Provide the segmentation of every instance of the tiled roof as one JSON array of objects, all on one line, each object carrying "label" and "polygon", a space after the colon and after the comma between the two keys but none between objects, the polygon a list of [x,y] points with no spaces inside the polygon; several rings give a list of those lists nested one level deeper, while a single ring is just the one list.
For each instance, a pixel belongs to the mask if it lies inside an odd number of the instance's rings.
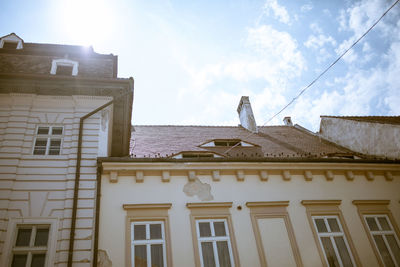
[{"label": "tiled roof", "polygon": [[[131,156],[138,158],[166,158],[179,153],[192,151],[213,152],[224,155],[229,158],[316,158],[339,157],[345,157],[358,154],[347,149],[336,145],[325,140],[315,135],[306,132],[293,126],[269,126],[259,127],[258,133],[252,134],[248,131],[240,126],[133,126],[132,130],[131,145]],[[247,147],[239,146],[232,149],[228,152],[229,147],[198,147],[204,143],[215,139],[239,139],[257,146]]]},{"label": "tiled roof", "polygon": [[363,122],[379,123],[384,124],[400,124],[400,116],[321,116],[321,118],[336,118],[341,119],[358,121]]}]

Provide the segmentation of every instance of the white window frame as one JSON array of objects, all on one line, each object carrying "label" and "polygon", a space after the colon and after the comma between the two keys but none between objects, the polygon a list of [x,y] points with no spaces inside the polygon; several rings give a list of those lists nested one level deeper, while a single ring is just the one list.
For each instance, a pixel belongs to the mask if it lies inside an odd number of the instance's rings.
[{"label": "white window frame", "polygon": [[[215,263],[215,266],[218,267],[220,266],[219,261],[219,256],[218,254],[216,242],[219,241],[227,241],[228,244],[229,256],[231,262],[231,266],[234,267],[235,265],[230,237],[229,234],[228,223],[226,219],[196,219],[196,230],[198,245],[200,260],[201,266],[204,267],[201,242],[211,242],[213,246],[213,250]],[[210,225],[211,232],[211,236],[209,237],[200,237],[200,233],[199,224],[203,222],[208,222]],[[223,222],[224,224],[226,236],[215,236],[214,223],[215,222]]]},{"label": "white window frame", "polygon": [[0,48],[2,48],[4,47],[4,43],[8,42],[11,43],[17,43],[16,49],[19,50],[19,49],[23,49],[23,44],[22,39],[21,39],[17,36],[15,34],[11,34],[9,35],[4,37],[0,39]]},{"label": "white window frame", "polygon": [[[381,252],[378,247],[373,236],[376,235],[380,235],[384,241],[385,244],[388,250],[392,260],[394,263],[396,267],[399,267],[399,263],[397,263],[396,258],[395,258],[391,248],[386,238],[386,235],[393,235],[398,245],[399,246],[400,246],[400,242],[398,237],[389,218],[386,214],[366,214],[368,215],[363,215],[363,217],[369,233],[372,239],[374,244],[377,251],[378,252],[383,264],[385,264],[381,254]],[[379,217],[384,217],[388,223],[391,229],[392,230],[382,230],[381,226],[377,218]],[[367,220],[368,216],[370,218],[374,218],[376,223],[376,224],[380,230],[376,231],[372,231],[369,227]]]},{"label": "white window frame", "polygon": [[72,76],[76,76],[78,73],[79,62],[68,59],[53,59],[52,62],[51,71],[50,69],[50,74],[55,75],[57,74],[57,67],[60,66],[67,66],[72,67]]},{"label": "white window frame", "polygon": [[58,218],[28,218],[10,218],[8,225],[7,232],[5,240],[3,252],[4,252],[2,259],[0,263],[0,266],[11,266],[13,257],[13,253],[18,231],[17,229],[32,226],[49,226],[49,237],[47,245],[47,250],[46,254],[45,267],[50,267],[54,266],[54,264],[56,249],[58,226]]},{"label": "white window frame", "polygon": [[[162,221],[135,221],[131,222],[131,258],[132,266],[135,267],[135,248],[134,250],[135,245],[146,245],[147,265],[147,267],[151,267],[151,245],[154,244],[161,244],[163,249],[163,266],[166,267],[167,265],[166,245],[165,238],[165,231],[164,222]],[[137,225],[145,225],[146,229],[146,240],[135,240],[134,237],[134,226]],[[161,224],[161,239],[150,239],[150,225],[153,224]]]},{"label": "white window frame", "polygon": [[[339,251],[333,238],[339,236],[343,237],[348,253],[352,262],[353,266],[357,266],[355,262],[354,257],[351,250],[344,231],[339,217],[335,215],[327,215],[325,216],[312,216],[312,220],[316,234],[317,234],[318,238],[327,266],[329,266],[329,263],[326,254],[325,249],[322,242],[321,237],[329,237],[331,242],[337,259],[340,266],[340,267],[344,267],[340,256]],[[337,222],[340,229],[340,232],[331,232],[331,230],[328,222],[326,221],[330,218],[334,218]],[[328,231],[327,233],[319,233],[318,230],[315,219],[323,219],[326,227]]]},{"label": "white window frame", "polygon": [[[63,141],[64,133],[65,128],[63,126],[59,125],[40,125],[36,127],[36,131],[34,140],[33,144],[32,155],[37,156],[58,156],[62,154]],[[46,139],[46,149],[45,154],[34,154],[36,146],[36,140],[39,139]],[[59,154],[51,155],[49,155],[51,140],[60,140],[60,150]],[[38,130],[42,127],[46,127],[50,129],[49,130],[48,134],[38,134]],[[52,134],[53,128],[62,128],[62,134],[60,135],[54,135]]]}]

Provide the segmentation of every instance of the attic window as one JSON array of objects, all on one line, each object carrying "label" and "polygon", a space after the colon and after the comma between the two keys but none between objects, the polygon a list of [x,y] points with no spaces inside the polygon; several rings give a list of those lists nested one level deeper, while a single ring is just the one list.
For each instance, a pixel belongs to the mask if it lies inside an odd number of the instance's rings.
[{"label": "attic window", "polygon": [[50,74],[55,75],[76,76],[78,73],[78,69],[79,63],[76,61],[71,60],[67,59],[53,59]]},{"label": "attic window", "polygon": [[194,151],[195,152],[184,152],[177,154],[171,158],[180,159],[194,159],[213,158],[220,158],[223,157],[219,155],[214,153],[210,153],[206,152],[207,153],[202,152],[198,152]]},{"label": "attic window", "polygon": [[216,139],[214,140],[200,145],[200,147],[234,147],[232,146],[239,147],[237,146],[246,147],[253,147],[254,145],[243,141],[239,139]]},{"label": "attic window", "polygon": [[23,40],[14,33],[11,33],[11,34],[4,36],[0,38],[0,48],[13,50],[18,49],[22,49],[23,47]]},{"label": "attic window", "polygon": [[3,43],[3,47],[1,48],[6,49],[17,49],[18,43],[19,42],[6,41]]}]

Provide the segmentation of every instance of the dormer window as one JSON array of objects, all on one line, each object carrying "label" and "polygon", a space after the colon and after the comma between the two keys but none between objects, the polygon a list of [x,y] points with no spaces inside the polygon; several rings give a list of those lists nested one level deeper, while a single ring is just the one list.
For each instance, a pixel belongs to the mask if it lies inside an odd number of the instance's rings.
[{"label": "dormer window", "polygon": [[211,158],[222,158],[222,156],[218,154],[214,153],[204,152],[198,151],[194,151],[192,152],[182,152],[173,156],[172,158],[179,159],[194,159]]},{"label": "dormer window", "polygon": [[254,147],[255,145],[245,142],[239,139],[216,139],[209,142],[200,145],[200,147],[231,147],[235,146],[236,147],[240,146],[243,147]]},{"label": "dormer window", "polygon": [[51,69],[50,74],[55,75],[74,76],[78,75],[78,69],[79,63],[76,61],[71,60],[67,59],[55,59],[52,61],[52,65]]},{"label": "dormer window", "polygon": [[14,33],[11,33],[11,34],[4,36],[0,38],[0,48],[4,49],[8,49],[12,50],[21,49],[23,48],[23,40],[18,36]]}]

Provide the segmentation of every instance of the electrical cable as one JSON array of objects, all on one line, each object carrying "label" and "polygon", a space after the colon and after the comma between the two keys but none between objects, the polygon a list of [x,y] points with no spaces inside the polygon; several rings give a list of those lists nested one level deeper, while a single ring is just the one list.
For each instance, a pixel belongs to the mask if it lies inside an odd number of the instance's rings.
[{"label": "electrical cable", "polygon": [[[379,23],[382,19],[400,0],[396,0],[380,17],[379,19],[374,22],[364,34],[363,34],[348,48],[332,63],[321,73],[310,83],[304,88],[288,103],[280,110],[263,124],[262,126],[264,126],[272,120],[281,113],[300,97],[301,95],[315,83],[330,69],[345,55],[360,41]],[[223,153],[227,153],[239,144],[236,144],[230,148],[226,151]],[[245,139],[256,133],[253,133],[253,132],[246,136],[245,135]]]}]

